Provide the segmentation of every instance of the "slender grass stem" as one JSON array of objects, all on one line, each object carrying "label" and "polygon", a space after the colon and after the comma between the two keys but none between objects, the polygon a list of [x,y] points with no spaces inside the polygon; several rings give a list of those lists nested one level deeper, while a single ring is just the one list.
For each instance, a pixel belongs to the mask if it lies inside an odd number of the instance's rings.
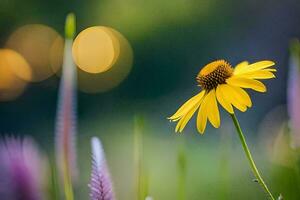
[{"label": "slender grass stem", "polygon": [[65,199],[68,200],[74,200],[73,188],[71,178],[70,172],[67,167],[67,166],[66,162],[64,165],[64,174],[63,172],[64,178],[63,176],[64,180],[64,185]]},{"label": "slender grass stem", "polygon": [[300,189],[300,159],[298,158],[297,158],[294,168],[295,169],[295,173],[297,178],[297,184],[299,191]]},{"label": "slender grass stem", "polygon": [[246,140],[240,126],[235,114],[230,114],[235,126],[241,142],[245,153],[247,158],[249,162],[254,175],[264,191],[266,192],[269,198],[269,199],[274,200],[276,200],[275,199],[271,193],[263,179],[260,174],[253,159],[250,151],[246,142]]},{"label": "slender grass stem", "polygon": [[57,178],[57,174],[56,167],[53,161],[50,161],[50,169],[51,174],[49,195],[49,199],[56,200],[57,200],[59,199],[58,195],[59,197],[59,191]]},{"label": "slender grass stem", "polygon": [[221,134],[220,143],[219,148],[220,146],[220,160],[219,169],[220,177],[219,175],[220,181],[220,185],[223,185],[220,187],[219,198],[220,199],[230,199],[230,154],[232,142],[232,134],[230,131],[229,133],[226,127],[224,127],[226,128],[221,130],[223,130]]},{"label": "slender grass stem", "polygon": [[134,150],[135,170],[135,174],[136,178],[135,182],[136,186],[136,199],[139,200],[144,200],[148,195],[148,184],[149,178],[144,161],[144,155],[143,138],[144,122],[143,117],[139,116],[135,116],[134,123]]},{"label": "slender grass stem", "polygon": [[177,159],[178,171],[178,188],[177,192],[178,190],[177,196],[179,197],[176,199],[181,200],[186,200],[186,165],[187,163],[186,158],[186,154],[184,145],[185,145],[183,140],[182,148],[181,146],[179,150],[178,151]]}]

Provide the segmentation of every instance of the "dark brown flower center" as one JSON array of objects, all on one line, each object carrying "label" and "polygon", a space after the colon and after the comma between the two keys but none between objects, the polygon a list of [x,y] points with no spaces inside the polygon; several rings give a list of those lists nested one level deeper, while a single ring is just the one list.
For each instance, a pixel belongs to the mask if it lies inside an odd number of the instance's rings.
[{"label": "dark brown flower center", "polygon": [[220,84],[222,84],[226,83],[226,79],[233,75],[233,69],[229,63],[224,60],[219,60],[210,63],[203,67],[197,76],[197,81],[201,87],[203,89],[209,91],[215,88]]}]

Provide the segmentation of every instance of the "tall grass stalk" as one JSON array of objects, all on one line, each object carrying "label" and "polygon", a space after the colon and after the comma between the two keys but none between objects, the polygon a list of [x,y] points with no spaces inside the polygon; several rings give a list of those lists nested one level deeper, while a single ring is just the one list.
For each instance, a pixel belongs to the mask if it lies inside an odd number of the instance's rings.
[{"label": "tall grass stalk", "polygon": [[187,162],[185,146],[185,138],[179,138],[181,139],[178,150],[177,156],[178,180],[177,199],[180,200],[186,200],[187,193],[186,190],[186,185],[187,167]]},{"label": "tall grass stalk", "polygon": [[140,116],[135,116],[134,121],[134,153],[135,173],[135,178],[136,198],[138,200],[145,200],[148,194],[148,174],[145,168],[144,160],[143,135],[144,125],[144,121],[142,117]]},{"label": "tall grass stalk", "polygon": [[57,177],[57,172],[56,168],[55,163],[54,161],[50,161],[49,166],[50,170],[49,168],[50,177],[49,192],[48,190],[49,194],[49,199],[54,200],[58,200],[59,198],[59,191]]},{"label": "tall grass stalk", "polygon": [[232,141],[232,134],[230,129],[225,126],[225,129],[220,129],[223,130],[220,137],[220,146],[219,144],[220,150],[220,163],[219,168],[220,172],[220,199],[230,199],[230,195],[229,191],[230,187],[230,157]]}]

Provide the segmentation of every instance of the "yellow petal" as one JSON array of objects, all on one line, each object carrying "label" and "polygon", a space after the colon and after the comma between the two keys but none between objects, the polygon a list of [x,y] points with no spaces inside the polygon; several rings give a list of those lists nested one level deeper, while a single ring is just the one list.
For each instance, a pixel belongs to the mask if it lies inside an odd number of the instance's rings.
[{"label": "yellow petal", "polygon": [[212,90],[211,90],[207,96],[207,105],[205,105],[209,108],[207,109],[208,113],[208,118],[212,125],[216,128],[218,128],[220,125],[220,116],[218,107],[216,99],[216,94],[214,89]]},{"label": "yellow petal", "polygon": [[259,71],[255,71],[244,73],[238,76],[240,77],[254,79],[266,79],[275,78],[275,75],[271,72],[268,70],[257,70]]},{"label": "yellow petal", "polygon": [[236,67],[234,69],[234,74],[238,74],[242,72],[243,70],[247,69],[247,68],[249,64],[247,61],[244,61],[236,65]]},{"label": "yellow petal", "polygon": [[201,103],[201,101],[195,105],[188,113],[181,118],[176,127],[175,132],[182,132],[185,127],[186,126],[188,122],[191,118],[195,112],[199,107]]},{"label": "yellow petal", "polygon": [[276,64],[272,61],[266,60],[263,61],[261,61],[250,64],[249,67],[251,70],[252,71],[254,71],[264,69],[272,66]]},{"label": "yellow petal", "polygon": [[240,77],[236,76],[234,76],[227,79],[226,82],[231,85],[240,87],[245,88],[249,88],[259,92],[266,92],[266,86],[261,82],[256,80],[245,78]]},{"label": "yellow petal", "polygon": [[276,64],[274,62],[265,60],[266,61],[261,61],[254,63],[253,63],[249,65],[245,65],[242,67],[237,68],[238,66],[234,69],[234,73],[235,75],[239,75],[250,72],[261,70],[272,66]]},{"label": "yellow petal", "polygon": [[278,70],[271,68],[267,69],[263,69],[266,71],[275,72]]},{"label": "yellow petal", "polygon": [[230,102],[226,101],[226,98],[225,100],[224,95],[221,90],[220,87],[223,87],[220,85],[219,84],[216,90],[216,95],[218,102],[222,105],[224,109],[228,111],[229,113],[233,114],[234,112],[232,105],[231,106]]},{"label": "yellow petal", "polygon": [[182,123],[182,117],[178,122],[175,129],[175,132],[178,132]]},{"label": "yellow petal", "polygon": [[247,106],[244,104],[242,102],[236,92],[231,86],[226,84],[221,84],[223,85],[219,85],[218,90],[219,90],[219,94],[228,102],[241,111],[244,112],[247,110]]},{"label": "yellow petal", "polygon": [[207,94],[203,99],[202,104],[201,102],[200,108],[198,112],[197,119],[197,128],[200,133],[203,134],[206,127],[208,114],[207,105],[206,107],[207,103]]},{"label": "yellow petal", "polygon": [[235,93],[234,92],[234,97],[239,100],[239,102],[249,107],[253,106],[252,105],[252,102],[250,97],[246,91],[239,87],[234,86],[230,86],[233,90]]},{"label": "yellow petal", "polygon": [[200,100],[201,102],[201,100],[205,93],[205,90],[202,91],[198,94],[193,97],[186,102],[179,108],[175,114],[170,117],[168,118],[173,121],[177,121],[179,119],[184,115],[190,111]]}]

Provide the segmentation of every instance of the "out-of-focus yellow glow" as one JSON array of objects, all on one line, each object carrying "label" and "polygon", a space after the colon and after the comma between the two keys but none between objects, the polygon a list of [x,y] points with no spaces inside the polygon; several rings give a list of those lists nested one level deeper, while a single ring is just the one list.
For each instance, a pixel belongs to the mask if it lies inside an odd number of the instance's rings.
[{"label": "out-of-focus yellow glow", "polygon": [[283,124],[280,128],[278,132],[278,133],[273,140],[273,144],[271,153],[271,159],[274,163],[287,167],[291,167],[293,168],[297,162],[297,156],[294,150],[292,149],[290,140],[289,136],[287,132],[286,124]]},{"label": "out-of-focus yellow glow", "polygon": [[286,106],[281,105],[276,107],[269,111],[261,121],[259,130],[258,135],[259,136],[258,141],[260,142],[260,146],[265,150],[266,150],[267,156],[270,160],[278,165],[289,167],[294,167],[296,160],[296,155],[294,149],[292,149],[291,142],[289,136],[288,125],[286,121],[287,117],[285,113],[287,113]]},{"label": "out-of-focus yellow glow", "polygon": [[[111,56],[110,59],[112,64],[110,64],[109,69],[104,72],[100,73],[88,73],[80,68],[78,70],[78,86],[80,90],[87,93],[91,93],[104,92],[109,90],[117,86],[126,78],[130,71],[132,67],[133,59],[133,52],[131,47],[129,43],[125,37],[114,29],[106,27],[101,27],[103,31],[107,33],[114,46],[114,57]],[[85,53],[90,53],[89,51]]]},{"label": "out-of-focus yellow glow", "polygon": [[[48,26],[37,24],[23,26],[16,30],[9,38],[5,46],[16,51],[22,55],[26,60],[29,64],[32,71],[32,75],[30,79],[22,73],[16,73],[19,77],[27,81],[38,82],[46,79],[58,71],[61,65],[61,55],[53,53],[57,50],[53,48],[59,47],[63,45],[63,40],[61,36],[57,32]],[[60,45],[54,43],[60,42]]]},{"label": "out-of-focus yellow glow", "polygon": [[59,73],[63,62],[64,50],[64,41],[62,37],[57,37],[53,43],[52,44],[50,50],[50,66],[52,67],[52,71],[56,73],[56,75],[58,71]]},{"label": "out-of-focus yellow glow", "polygon": [[72,51],[75,62],[81,70],[91,73],[99,73],[104,72],[110,69],[114,63],[114,62],[118,56],[119,43],[115,41],[111,34],[108,32],[107,27],[99,26],[94,26],[96,27],[91,27],[84,30],[78,35],[74,41]]},{"label": "out-of-focus yellow glow", "polygon": [[5,49],[0,51],[3,52],[5,56],[6,62],[8,66],[18,77],[23,79],[26,80],[31,80],[32,78],[32,72],[30,67],[27,61],[18,53],[17,52],[10,49]]},{"label": "out-of-focus yellow glow", "polygon": [[16,52],[12,50],[6,49],[1,49],[0,52],[0,101],[7,101],[12,100],[16,98],[22,94],[27,84],[24,80],[23,80],[18,77],[24,77],[30,80],[31,76],[31,69],[28,64],[22,56]]}]

